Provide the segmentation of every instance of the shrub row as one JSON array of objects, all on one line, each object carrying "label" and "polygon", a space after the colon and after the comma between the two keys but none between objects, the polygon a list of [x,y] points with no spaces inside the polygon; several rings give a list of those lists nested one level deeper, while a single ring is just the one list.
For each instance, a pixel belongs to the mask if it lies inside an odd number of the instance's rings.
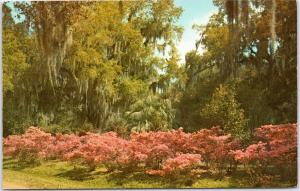
[{"label": "shrub row", "polygon": [[[266,169],[272,167],[279,169],[280,173],[284,172],[285,175],[295,171],[296,165],[297,135],[296,128],[296,124],[286,124],[282,125],[267,125],[256,129],[256,138],[254,143],[243,149],[240,145],[238,141],[228,134],[224,134],[217,126],[210,129],[203,129],[194,133],[185,133],[182,128],[175,130],[164,132],[152,132],[132,133],[129,140],[118,137],[114,132],[99,134],[89,132],[84,135],[80,136],[73,134],[61,134],[53,135],[44,132],[38,128],[34,127],[30,127],[25,134],[19,135],[13,135],[4,139],[4,154],[18,158],[21,160],[30,162],[37,158],[48,159],[57,159],[70,161],[75,163],[83,163],[89,166],[91,170],[100,165],[104,165],[109,171],[119,170],[124,172],[141,171],[151,175],[175,178],[180,175],[189,176],[196,176],[198,168],[203,168],[217,172],[222,175],[235,169],[239,163],[245,166],[247,171],[265,174]],[[261,169],[258,172],[256,168]]]}]

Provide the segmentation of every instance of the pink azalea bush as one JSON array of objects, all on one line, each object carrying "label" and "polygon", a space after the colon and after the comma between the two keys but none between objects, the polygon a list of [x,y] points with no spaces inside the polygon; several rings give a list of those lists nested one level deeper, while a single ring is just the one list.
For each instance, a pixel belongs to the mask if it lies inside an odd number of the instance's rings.
[{"label": "pink azalea bush", "polygon": [[270,159],[271,157],[274,162],[281,164],[279,163],[284,163],[287,161],[296,162],[297,158],[296,154],[297,146],[297,125],[295,124],[284,124],[280,125],[266,125],[256,129],[256,135],[258,138],[263,140],[267,145],[266,145],[268,149],[268,156]]},{"label": "pink azalea bush", "polygon": [[287,161],[292,162],[296,162],[297,138],[297,128],[296,124],[286,124],[282,125],[266,125],[256,129],[256,133],[255,134],[258,140],[258,142],[248,146],[246,149],[233,151],[235,160],[239,161],[243,163],[248,162],[259,160],[262,161],[278,163],[278,164],[282,163],[286,163]]},{"label": "pink azalea bush", "polygon": [[256,129],[256,142],[243,149],[242,150],[238,140],[234,139],[230,134],[224,134],[217,126],[210,129],[203,129],[193,133],[185,133],[181,127],[179,130],[151,132],[133,133],[129,139],[123,139],[113,132],[101,134],[93,133],[88,132],[81,136],[73,134],[61,134],[53,135],[46,133],[35,127],[31,127],[22,135],[11,135],[4,139],[4,155],[15,157],[22,161],[32,162],[37,159],[56,159],[69,161],[75,164],[82,163],[88,165],[92,171],[98,166],[104,165],[110,171],[118,170],[123,172],[142,171],[150,175],[155,175],[165,177],[177,178],[182,175],[186,176],[190,176],[200,168],[202,169],[205,164],[205,169],[217,171],[223,176],[224,170],[232,169],[239,163],[249,167],[247,170],[256,174],[260,172],[264,172],[266,168],[273,167],[281,172],[282,176],[296,173],[297,149],[297,129],[296,124],[286,124],[282,125],[267,125]]},{"label": "pink azalea bush", "polygon": [[177,157],[167,159],[163,164],[163,165],[161,170],[147,170],[146,173],[152,175],[157,175],[162,176],[173,177],[171,178],[177,177],[181,175],[185,175],[183,176],[189,175],[190,172],[191,174],[192,169],[196,167],[200,164],[201,160],[201,155],[197,154],[180,154],[176,156]]},{"label": "pink azalea bush", "polygon": [[113,167],[117,161],[122,161],[122,156],[124,159],[124,154],[125,150],[129,145],[129,141],[125,140],[121,138],[117,137],[116,133],[111,132],[103,134],[88,133],[85,135],[80,137],[80,143],[75,149],[69,150],[71,151],[64,154],[64,160],[75,161],[82,161],[86,164],[93,169],[100,164],[104,164],[109,169]]},{"label": "pink azalea bush", "polygon": [[267,168],[271,166],[275,168],[275,171],[280,171],[278,172],[283,178],[292,176],[294,178],[296,173],[297,159],[297,124],[283,124],[281,125],[266,125],[256,129],[255,135],[258,142],[254,143],[250,145],[245,149],[236,150],[231,152],[235,160],[243,164],[247,167],[247,170],[251,176],[260,174],[259,171],[264,172],[266,172]]},{"label": "pink azalea bush", "polygon": [[67,155],[68,155],[74,151],[74,150],[78,149],[81,144],[80,137],[74,134],[67,134],[61,135],[63,134],[59,134],[55,136],[53,136],[52,142],[43,150],[44,156],[45,158],[50,159],[65,159]]},{"label": "pink azalea bush", "polygon": [[210,129],[203,129],[197,132],[193,133],[190,137],[187,148],[191,151],[188,152],[200,154],[207,167],[215,168],[221,172],[223,170],[232,166],[233,158],[230,152],[239,148],[240,147],[239,142],[235,139],[229,134],[223,136],[221,131],[218,127],[214,127]]},{"label": "pink azalea bush", "polygon": [[32,163],[37,161],[40,157],[41,158],[45,157],[47,148],[50,146],[55,138],[48,133],[46,133],[37,128],[33,127],[29,127],[25,133],[26,134],[20,135],[12,135],[4,139],[4,155],[10,155],[15,157],[24,162],[28,162]]},{"label": "pink azalea bush", "polygon": [[147,165],[151,168],[160,168],[163,162],[179,153],[186,153],[187,151],[186,144],[189,138],[190,134],[184,133],[182,128],[179,129],[165,132],[161,131],[155,132],[151,132],[133,133],[131,136],[131,140],[132,144],[136,145],[137,144],[142,146],[143,150],[140,151],[146,156],[145,161]]}]

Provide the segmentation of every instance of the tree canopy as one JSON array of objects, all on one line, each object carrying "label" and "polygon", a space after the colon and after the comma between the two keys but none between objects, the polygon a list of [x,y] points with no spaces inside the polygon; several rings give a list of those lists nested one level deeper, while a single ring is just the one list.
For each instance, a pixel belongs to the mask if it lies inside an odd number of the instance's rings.
[{"label": "tree canopy", "polygon": [[[193,26],[200,34],[194,50],[187,53],[184,64],[180,64],[177,46],[183,31],[178,22],[183,10],[175,4],[173,0],[147,1],[137,1],[69,2],[15,2],[13,6],[3,5],[3,55],[4,135],[21,133],[31,125],[43,126],[44,130],[51,132],[115,131],[122,136],[127,136],[133,131],[165,130],[182,127],[191,132],[218,124],[226,133],[230,133],[239,138],[252,136],[255,128],[265,124],[296,122],[297,77],[296,73],[297,59],[296,38],[296,2],[281,0],[271,1],[213,0],[219,11],[211,16],[206,26]],[[18,22],[12,18],[11,9],[18,10],[18,14],[23,16],[25,20]],[[203,52],[198,51],[200,44],[203,48]]]}]

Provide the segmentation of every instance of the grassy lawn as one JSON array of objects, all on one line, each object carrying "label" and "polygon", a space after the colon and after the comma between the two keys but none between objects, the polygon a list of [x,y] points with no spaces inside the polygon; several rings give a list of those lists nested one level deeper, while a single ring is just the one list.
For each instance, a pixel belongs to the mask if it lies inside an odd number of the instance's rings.
[{"label": "grassy lawn", "polygon": [[74,169],[74,166],[66,162],[58,161],[47,161],[38,166],[21,166],[15,159],[5,158],[3,162],[3,188],[6,189],[24,189],[28,188],[37,189],[68,189],[75,188],[79,189],[98,188],[180,188],[192,188],[219,188],[242,187],[251,187],[242,180],[237,177],[234,178],[226,177],[221,180],[217,180],[213,177],[205,176],[200,178],[191,185],[187,186],[181,183],[175,182],[167,182],[158,177],[153,177],[140,173],[125,174],[119,173],[108,173],[105,168],[98,168],[94,171],[90,172],[84,167],[78,167]]}]

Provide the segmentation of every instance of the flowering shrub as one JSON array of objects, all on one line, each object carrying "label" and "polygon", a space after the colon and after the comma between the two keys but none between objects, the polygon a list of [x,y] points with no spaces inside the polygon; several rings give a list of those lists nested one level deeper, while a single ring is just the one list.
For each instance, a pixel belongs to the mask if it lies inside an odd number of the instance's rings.
[{"label": "flowering shrub", "polygon": [[194,167],[195,167],[200,164],[201,160],[201,155],[197,154],[179,154],[174,158],[170,158],[168,159],[164,162],[161,170],[149,170],[145,172],[152,175],[158,175],[162,176],[173,177],[171,178],[177,177],[180,175],[188,175]]},{"label": "flowering shrub", "polygon": [[95,169],[98,165],[104,165],[109,171],[118,170],[125,172],[129,172],[141,170],[151,175],[156,175],[174,179],[182,176],[197,177],[192,174],[205,163],[208,170],[217,170],[218,173],[223,176],[224,170],[228,170],[235,166],[238,162],[244,164],[246,172],[250,175],[252,182],[261,182],[266,176],[270,181],[273,178],[267,173],[267,169],[273,168],[283,177],[296,177],[297,145],[297,133],[296,124],[287,124],[283,125],[267,125],[256,129],[256,134],[257,142],[250,145],[246,149],[241,149],[238,141],[228,134],[224,134],[217,126],[210,129],[203,129],[194,133],[184,133],[182,129],[167,131],[133,133],[129,140],[118,137],[116,133],[110,132],[102,134],[90,133],[88,132],[81,136],[73,134],[58,134],[54,136],[50,134],[46,133],[35,127],[31,127],[22,135],[11,135],[4,139],[4,154],[18,158],[21,161],[32,162],[39,158],[48,159],[57,159],[70,161],[76,164],[80,162],[89,166],[91,170]]},{"label": "flowering shrub", "polygon": [[296,124],[283,124],[281,125],[266,125],[256,129],[256,136],[259,142],[249,145],[246,149],[233,151],[231,152],[233,155],[235,160],[244,164],[246,164],[247,168],[246,171],[249,172],[250,176],[254,176],[258,178],[256,179],[261,179],[261,177],[257,177],[257,174],[261,174],[266,175],[258,172],[260,171],[266,172],[267,166],[274,166],[283,179],[291,176],[296,178],[297,146],[297,128]]},{"label": "flowering shrub", "polygon": [[222,172],[227,166],[232,167],[233,158],[229,151],[239,148],[239,142],[235,139],[229,135],[222,135],[221,131],[218,127],[214,127],[210,129],[203,129],[191,135],[189,140],[188,147],[191,153],[197,153],[201,155],[203,160],[206,164],[207,168],[209,166],[214,168]]},{"label": "flowering shrub", "polygon": [[127,143],[127,141],[123,139],[117,137],[115,133],[110,132],[101,135],[93,133],[88,133],[85,135],[80,137],[80,142],[76,148],[71,150],[71,151],[64,154],[64,159],[72,161],[82,161],[86,164],[93,169],[99,164],[106,164],[109,169],[113,163],[120,154]]},{"label": "flowering shrub", "polygon": [[156,169],[160,168],[161,164],[166,160],[174,155],[172,151],[169,147],[164,144],[160,144],[160,145],[155,146],[151,149],[148,150],[150,150],[147,154],[147,166],[149,166]]},{"label": "flowering shrub", "polygon": [[256,136],[266,142],[268,149],[268,153],[269,157],[273,160],[278,163],[282,163],[288,161],[296,162],[297,138],[297,128],[296,124],[287,124],[283,125],[266,125],[256,129]]},{"label": "flowering shrub", "polygon": [[53,141],[47,146],[44,152],[44,157],[50,159],[65,159],[66,157],[67,156],[75,150],[81,145],[80,137],[76,135],[72,134],[67,134],[61,135],[63,134],[59,134],[54,137],[53,136]]},{"label": "flowering shrub", "polygon": [[235,160],[239,161],[243,163],[250,163],[248,162],[259,160],[264,161],[269,158],[269,154],[266,149],[266,146],[267,144],[260,141],[259,142],[251,145],[247,147],[244,151],[242,150],[236,150],[231,152],[233,155]]},{"label": "flowering shrub", "polygon": [[188,141],[190,134],[184,133],[182,128],[179,129],[165,132],[161,131],[155,132],[151,132],[133,133],[131,136],[131,140],[132,144],[138,144],[143,146],[141,152],[146,156],[145,161],[147,165],[146,166],[152,169],[156,169],[160,168],[163,162],[179,153],[185,153],[188,151],[186,145]]},{"label": "flowering shrub", "polygon": [[51,145],[54,139],[49,133],[46,133],[37,128],[33,127],[29,127],[25,133],[26,134],[20,135],[14,135],[7,137],[9,138],[4,139],[4,154],[13,156],[17,158],[21,161],[23,162],[30,163],[36,162],[39,158],[44,157],[46,152],[45,151],[49,145]]},{"label": "flowering shrub", "polygon": [[237,150],[233,152],[235,159],[241,162],[249,162],[257,160],[272,162],[278,163],[278,164],[289,161],[294,162],[296,161],[297,139],[297,129],[296,124],[287,124],[283,125],[266,125],[256,129],[256,137],[260,141],[249,146],[243,150]]}]

